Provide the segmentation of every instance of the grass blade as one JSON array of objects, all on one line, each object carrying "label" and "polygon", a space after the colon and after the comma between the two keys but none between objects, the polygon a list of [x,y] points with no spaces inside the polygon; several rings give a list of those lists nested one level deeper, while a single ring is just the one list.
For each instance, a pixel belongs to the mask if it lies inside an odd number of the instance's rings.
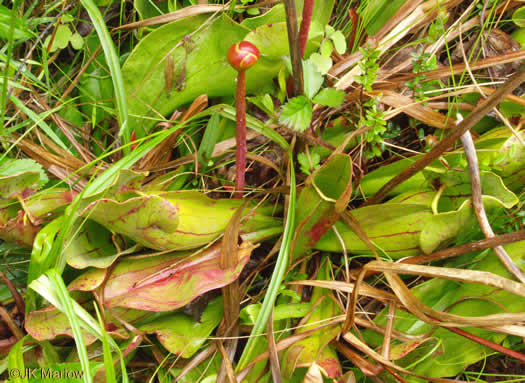
[{"label": "grass blade", "polygon": [[273,309],[274,304],[277,297],[278,291],[289,263],[291,246],[295,224],[296,183],[293,162],[293,155],[289,149],[288,154],[291,162],[290,169],[290,185],[289,204],[283,238],[273,274],[266,294],[258,316],[237,367],[237,371],[241,370],[254,358],[261,341],[265,338],[259,337],[265,331],[267,322]]},{"label": "grass blade", "polygon": [[105,330],[101,315],[99,310],[96,304],[94,304],[97,316],[98,322],[102,331],[102,339],[104,362],[104,370],[105,374],[106,382],[111,383],[116,383],[116,377],[111,350],[109,342],[109,337],[106,330]]},{"label": "grass blade", "polygon": [[[87,11],[93,23],[95,29],[99,37],[104,53],[107,62],[110,70],[114,88],[117,106],[120,127],[119,134],[122,138],[124,144],[129,144],[131,133],[128,126],[128,115],[126,94],[118,56],[104,20],[98,8],[93,0],[81,0],[81,3]],[[130,149],[125,147],[125,153],[129,153]]]},{"label": "grass blade", "polygon": [[75,301],[72,300],[61,276],[54,270],[54,269],[47,271],[47,275],[43,275],[38,279],[32,282],[29,286],[43,296],[54,305],[68,317],[73,333],[80,363],[84,372],[82,380],[86,383],[92,382],[90,366],[87,351],[81,331],[79,319],[75,312],[74,307]]},{"label": "grass blade", "polygon": [[[32,282],[29,286],[31,288],[41,295],[49,302],[59,310],[67,315],[69,320],[73,319],[76,324],[102,341],[104,337],[104,330],[99,324],[86,310],[70,297],[69,293],[66,288],[62,279],[54,268]],[[122,379],[123,383],[127,383],[128,379],[123,357],[122,352],[116,342],[110,337],[105,338],[109,345],[119,355],[121,363]],[[71,306],[71,311],[66,305],[66,300]],[[83,345],[83,339],[80,335],[80,341]],[[84,368],[84,364],[82,364],[83,371],[89,371]],[[74,331],[73,323],[71,321],[72,328]],[[88,375],[87,372],[84,377]],[[75,334],[75,340],[77,339]]]},{"label": "grass blade", "polygon": [[[26,339],[26,336],[17,342],[11,349],[8,355],[8,369],[11,371],[19,371],[24,375],[25,367],[23,357],[23,344]],[[14,383],[27,383],[27,378],[25,377],[23,378],[14,376],[10,376],[10,381]]]}]

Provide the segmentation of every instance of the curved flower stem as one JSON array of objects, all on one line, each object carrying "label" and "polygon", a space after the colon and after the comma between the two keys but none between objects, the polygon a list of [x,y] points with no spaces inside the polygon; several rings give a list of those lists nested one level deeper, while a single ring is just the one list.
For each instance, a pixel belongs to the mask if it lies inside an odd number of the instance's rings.
[{"label": "curved flower stem", "polygon": [[236,102],[236,171],[235,198],[242,198],[245,182],[246,160],[246,113],[245,90],[245,84],[246,78],[245,71],[239,71],[237,79]]},{"label": "curved flower stem", "polygon": [[304,3],[302,19],[299,35],[300,47],[301,57],[304,58],[305,50],[308,38],[309,29],[310,29],[312,14],[313,14],[314,0],[305,0]]}]

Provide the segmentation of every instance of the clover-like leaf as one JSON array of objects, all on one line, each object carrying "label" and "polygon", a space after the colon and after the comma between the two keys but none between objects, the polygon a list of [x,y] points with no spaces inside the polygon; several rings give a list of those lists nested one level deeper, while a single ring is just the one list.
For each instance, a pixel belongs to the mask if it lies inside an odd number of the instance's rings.
[{"label": "clover-like leaf", "polygon": [[[331,56],[334,46],[333,48],[333,44],[330,39],[324,39],[322,43],[321,42],[320,52],[323,57],[329,58]],[[310,56],[310,60],[312,59]]]},{"label": "clover-like leaf", "polygon": [[512,16],[512,20],[517,26],[521,28],[525,27],[525,6],[521,7],[515,11],[514,12]]},{"label": "clover-like leaf", "polygon": [[76,50],[81,50],[84,44],[84,41],[81,35],[77,32],[76,32],[71,36],[70,40],[71,46]]}]

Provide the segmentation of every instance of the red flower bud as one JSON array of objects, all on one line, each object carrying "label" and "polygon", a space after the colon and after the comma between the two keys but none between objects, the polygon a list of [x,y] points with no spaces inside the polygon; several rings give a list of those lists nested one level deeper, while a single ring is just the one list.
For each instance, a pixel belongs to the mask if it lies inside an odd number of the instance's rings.
[{"label": "red flower bud", "polygon": [[253,66],[258,60],[260,56],[260,53],[256,46],[249,42],[245,41],[242,41],[238,43],[231,46],[228,51],[227,57],[230,64],[238,71],[244,71]]}]

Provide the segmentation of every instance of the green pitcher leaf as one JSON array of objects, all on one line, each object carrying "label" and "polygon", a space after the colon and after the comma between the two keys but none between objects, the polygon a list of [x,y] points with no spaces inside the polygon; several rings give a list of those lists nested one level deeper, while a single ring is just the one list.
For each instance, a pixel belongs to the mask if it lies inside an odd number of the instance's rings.
[{"label": "green pitcher leaf", "polygon": [[[240,24],[252,30],[253,30],[264,25],[272,25],[276,23],[283,23],[286,19],[286,15],[285,11],[284,4],[277,4],[263,14],[255,17],[246,18]],[[298,2],[295,3],[299,6]],[[288,33],[285,30],[284,33]]]},{"label": "green pitcher leaf", "polygon": [[390,360],[398,360],[406,356],[426,342],[432,342],[436,343],[437,340],[434,338],[426,338],[422,340],[412,340],[400,343],[393,345],[391,345],[389,357]]},{"label": "green pitcher leaf", "polygon": [[[49,306],[37,311],[30,312],[26,317],[25,328],[31,336],[40,341],[53,339],[60,335],[66,335],[73,338],[73,332],[68,317],[53,306]],[[82,303],[88,302],[90,299],[89,294],[78,292],[72,292],[71,294],[77,302]],[[97,340],[95,336],[84,330],[82,333],[86,345],[92,344]]]},{"label": "green pitcher leaf", "polygon": [[[503,127],[491,130],[479,138],[475,143],[480,169],[494,172],[501,177],[506,188],[513,192],[520,192],[525,185],[525,148],[520,142],[507,128]],[[447,172],[447,169],[459,168],[467,170],[467,164],[463,149],[443,155],[440,161],[436,161],[417,174],[401,184],[392,191],[389,195],[395,195],[406,192],[414,191],[431,190],[432,188],[429,180]],[[421,154],[413,157],[400,160],[388,165],[379,168],[367,174],[362,178],[359,190],[366,196],[371,196],[395,176],[421,157]],[[520,132],[521,137],[525,139],[525,132]],[[435,172],[434,176],[428,175]]]},{"label": "green pitcher leaf", "polygon": [[[303,339],[286,349],[282,358],[282,373],[285,378],[290,379],[296,368],[304,367],[308,368],[315,363],[320,366],[326,374],[328,378],[335,378],[341,375],[342,371],[337,354],[333,348],[328,343],[340,333],[340,325],[335,325],[327,328],[324,328]],[[308,318],[304,326],[299,328],[295,333],[299,334],[315,327],[321,321],[329,319],[339,315],[341,311],[333,299],[332,300],[330,290],[314,287],[310,303],[317,304]],[[331,265],[327,256],[317,275],[317,280],[326,280],[330,278],[330,269]]]},{"label": "green pitcher leaf", "polygon": [[[352,210],[351,213],[360,224],[380,254],[384,254],[393,259],[399,259],[403,257],[421,254],[420,243],[420,236],[428,221],[433,215],[431,209],[423,205],[396,203],[386,205],[373,205]],[[357,235],[341,222],[337,222],[335,226],[343,239],[346,250],[351,253],[358,254],[370,254],[370,249]],[[329,231],[316,243],[315,248],[322,251],[343,252],[342,245],[333,231]]]},{"label": "green pitcher leaf", "polygon": [[[244,40],[248,41],[256,45],[261,53],[261,56],[265,55],[275,61],[280,61],[280,57],[289,54],[289,45],[287,37],[287,29],[286,22],[283,21],[278,23],[262,25],[247,34]],[[251,72],[247,72],[248,75]]]},{"label": "green pitcher leaf", "polygon": [[92,194],[82,200],[83,207],[87,207],[87,204],[101,199],[109,197],[114,200],[121,202],[133,197],[140,195],[137,191],[141,191],[145,188],[141,185],[147,174],[147,172],[139,172],[128,169],[121,169],[117,172],[116,176],[108,187],[98,192]]},{"label": "green pitcher leaf", "polygon": [[180,244],[173,246],[171,241],[166,237],[171,234],[175,234],[178,226],[178,209],[165,199],[157,196],[143,196],[130,199],[123,202],[119,202],[109,199],[100,199],[90,204],[82,211],[82,215],[97,222],[112,231],[124,234],[131,238],[137,242],[151,248],[160,250],[179,247],[185,245]]},{"label": "green pitcher leaf", "polygon": [[[523,189],[525,185],[525,146],[506,127],[497,129],[493,129],[485,134],[475,143],[477,150],[479,163],[482,168],[491,170],[502,178],[505,185],[508,189],[516,193],[520,193]],[[522,140],[525,139],[525,131],[518,132]]]},{"label": "green pitcher leaf", "polygon": [[[435,177],[431,182],[437,180],[442,185],[447,185],[439,199],[438,210],[439,212],[454,210],[458,209],[471,195],[471,185],[469,175],[465,172],[451,171],[447,171],[444,175]],[[500,201],[505,208],[511,208],[519,202],[515,194],[510,191],[505,185],[502,178],[491,172],[485,172],[481,171],[480,176],[481,186],[483,195],[493,197]]]},{"label": "green pitcher leaf", "polygon": [[21,198],[26,198],[32,194],[42,185],[46,183],[48,179],[40,165],[34,161],[29,159],[19,160],[9,159],[4,161],[0,165],[0,207],[6,206],[12,199]]},{"label": "green pitcher leaf", "polygon": [[[99,224],[91,220],[86,220],[81,227],[74,227],[72,233],[77,233],[64,250],[67,263],[71,266],[78,269],[83,269],[89,267],[105,268],[110,266],[118,257],[135,250],[133,248],[127,251],[123,251],[119,252],[115,246],[112,233]],[[125,246],[125,243],[120,244]]]},{"label": "green pitcher leaf", "polygon": [[41,227],[32,224],[25,214],[23,210],[5,208],[0,210],[0,239],[12,244],[15,244],[21,247],[26,247],[31,248],[35,238]]},{"label": "green pitcher leaf", "polygon": [[110,271],[108,269],[90,268],[74,280],[68,285],[68,289],[75,291],[92,291],[100,287],[106,278],[106,274]]},{"label": "green pitcher leaf", "polygon": [[[13,195],[18,197],[20,202],[10,201],[11,204],[4,208],[0,209],[0,238],[10,243],[25,247],[31,247],[36,235],[44,224],[56,218],[59,213],[61,213],[61,208],[69,204],[76,195],[67,189],[58,189],[46,189],[27,199],[23,199],[24,195],[33,192],[29,189],[25,189],[20,193],[14,191]],[[20,190],[18,182],[25,180],[27,175],[33,173],[23,173],[18,180],[12,176],[7,183],[6,187],[15,186],[10,190]]]},{"label": "green pitcher leaf", "polygon": [[[457,210],[434,215],[428,218],[427,223],[421,232],[420,241],[420,246],[422,251],[427,254],[431,253],[441,245],[449,243],[461,233],[476,233],[480,231],[479,226],[472,205],[471,200],[465,200]],[[500,209],[506,208],[500,200],[490,196],[483,196],[483,203],[488,215]]]},{"label": "green pitcher leaf", "polygon": [[332,226],[339,219],[339,215],[346,206],[351,195],[352,165],[351,158],[346,155],[338,154],[328,161],[308,178],[307,185],[301,192],[298,198],[296,213],[297,228],[292,246],[293,250],[293,260],[306,254]]},{"label": "green pitcher leaf", "polygon": [[50,189],[45,189],[29,198],[25,200],[23,208],[30,216],[33,221],[38,224],[51,220],[55,215],[62,212],[64,207],[71,203],[76,196],[76,192],[63,188],[54,188]]},{"label": "green pitcher leaf", "polygon": [[[467,200],[471,198],[471,187],[469,174],[463,171],[448,170],[443,173],[433,172],[424,172],[430,184],[446,186],[439,196],[437,192],[428,190],[415,190],[402,193],[386,202],[387,204],[394,203],[406,203],[421,204],[431,208],[437,198],[436,212],[444,212],[456,210]],[[500,201],[505,208],[510,208],[514,206],[518,203],[518,199],[516,195],[507,189],[501,177],[491,172],[485,172],[481,171],[480,175],[482,191],[483,195],[493,197]]]},{"label": "green pitcher leaf", "polygon": [[191,358],[205,342],[210,334],[219,324],[223,316],[223,309],[222,298],[219,297],[213,300],[208,304],[201,317],[199,322],[187,315],[182,313],[176,313],[172,315],[162,317],[139,327],[139,329],[148,333],[155,333],[160,343],[170,352],[181,357],[186,358]]},{"label": "green pitcher leaf", "polygon": [[[233,96],[235,92],[235,80],[237,73],[228,63],[226,55],[230,46],[242,40],[250,32],[247,28],[235,23],[224,14],[222,14],[210,23],[205,16],[190,17],[167,24],[148,34],[135,48],[123,66],[123,75],[128,97],[130,115],[141,116],[131,120],[131,128],[136,130],[139,138],[144,135],[139,132],[149,131],[155,120],[170,113],[179,106],[192,101],[198,96],[206,94],[210,97]],[[256,65],[247,72],[247,93],[263,88],[277,74],[281,64],[277,57],[267,57],[265,51],[261,49],[261,57]],[[173,74],[172,83],[166,86],[165,68],[173,62],[173,68],[166,69]],[[279,41],[286,41],[284,36],[279,36]],[[173,59],[166,60],[169,54]],[[171,92],[166,91],[171,88]]]},{"label": "green pitcher leaf", "polygon": [[[33,311],[28,314],[26,318],[25,327],[29,334],[39,341],[48,340],[52,340],[59,336],[65,335],[73,338],[72,330],[66,315],[53,306],[48,306],[39,310]],[[123,308],[115,308],[106,312],[106,329],[109,334],[121,339],[128,338],[127,331],[123,329],[120,320],[124,320],[128,323],[139,323],[147,320],[151,320],[151,313],[146,311]],[[91,295],[84,292],[72,290],[68,287],[71,292],[72,297],[79,303],[88,308],[92,309],[94,301],[92,300]],[[83,331],[84,342],[88,345],[93,344],[97,339],[94,335],[87,331]],[[113,314],[117,315],[119,320],[114,319]]]},{"label": "green pitcher leaf", "polygon": [[[138,243],[156,250],[179,250],[196,248],[212,241],[222,234],[235,211],[242,204],[242,200],[231,200],[227,199],[213,200],[196,191],[175,191],[156,194],[143,195],[120,202],[110,199],[99,199],[89,204],[80,214],[99,223],[110,230],[127,236]],[[281,225],[279,220],[264,214],[269,209],[264,206],[255,210],[251,207],[244,210],[246,220],[242,226],[242,233],[251,232]]]},{"label": "green pitcher leaf", "polygon": [[[380,188],[402,171],[417,160],[420,156],[414,156],[414,157],[403,159],[379,168],[366,174],[361,180],[360,184],[360,188],[356,188],[355,193],[358,194],[362,193],[367,197],[371,196],[377,192]],[[395,195],[416,190],[418,191],[427,190],[432,190],[431,185],[429,185],[427,180],[422,172],[419,172],[396,187],[389,195]],[[437,165],[438,167],[440,163],[433,163],[432,166]]]},{"label": "green pitcher leaf", "polygon": [[[314,48],[314,44],[319,46],[320,37],[323,35],[324,27],[329,21],[332,14],[332,10],[334,6],[334,0],[326,0],[322,2],[314,2],[314,8],[311,25],[308,37],[308,43],[306,49],[307,54]],[[242,21],[241,25],[253,30],[257,28],[261,28],[269,30],[278,23],[285,24],[286,19],[286,15],[283,4],[277,4],[261,16],[249,18]],[[280,41],[288,42],[287,35],[287,29],[281,25],[272,34],[269,41],[276,41],[276,37]],[[298,17],[301,18],[304,0],[299,0],[295,2],[296,4]],[[288,47],[284,47],[284,51],[281,55],[289,54]],[[250,37],[246,37],[250,41]]]},{"label": "green pitcher leaf", "polygon": [[383,203],[386,204],[394,204],[398,203],[411,204],[418,204],[426,206],[427,208],[431,208],[433,202],[436,197],[436,192],[432,190],[422,190],[424,191],[417,190],[413,190],[415,191],[404,192]]},{"label": "green pitcher leaf", "polygon": [[[442,311],[446,310],[451,314],[466,316],[482,316],[505,312],[516,313],[525,312],[525,301],[510,292],[482,284],[465,283],[435,278],[415,286],[411,290],[420,301],[431,308]],[[402,366],[412,366],[411,371],[422,376],[437,377],[454,377],[468,366],[485,358],[494,350],[438,326],[431,335],[435,342],[424,342],[415,350],[409,345],[411,352],[397,362]],[[468,264],[467,268],[482,271],[486,271],[509,278],[513,278],[499,260],[493,250],[489,249],[477,254],[467,254],[448,264]],[[398,310],[396,314],[394,328],[399,331],[413,335],[422,334],[433,329],[432,325],[424,323],[408,313]],[[503,246],[518,267],[525,270],[525,240]],[[481,328],[468,328],[464,330],[495,343],[501,343],[508,335],[494,332]],[[373,346],[381,346],[382,336],[366,329],[363,334],[367,343]],[[388,312],[384,310],[378,315],[377,324],[385,325]],[[413,377],[405,377],[409,383],[421,382],[421,380]]]},{"label": "green pitcher leaf", "polygon": [[190,302],[198,296],[210,290],[222,287],[237,279],[248,260],[253,247],[245,242],[239,249],[239,264],[232,268],[220,269],[220,243],[195,254],[187,252],[166,254],[142,259],[124,260],[117,265],[106,281],[104,291],[105,305],[110,308],[115,307],[125,307],[151,311],[169,311],[183,306]]}]

